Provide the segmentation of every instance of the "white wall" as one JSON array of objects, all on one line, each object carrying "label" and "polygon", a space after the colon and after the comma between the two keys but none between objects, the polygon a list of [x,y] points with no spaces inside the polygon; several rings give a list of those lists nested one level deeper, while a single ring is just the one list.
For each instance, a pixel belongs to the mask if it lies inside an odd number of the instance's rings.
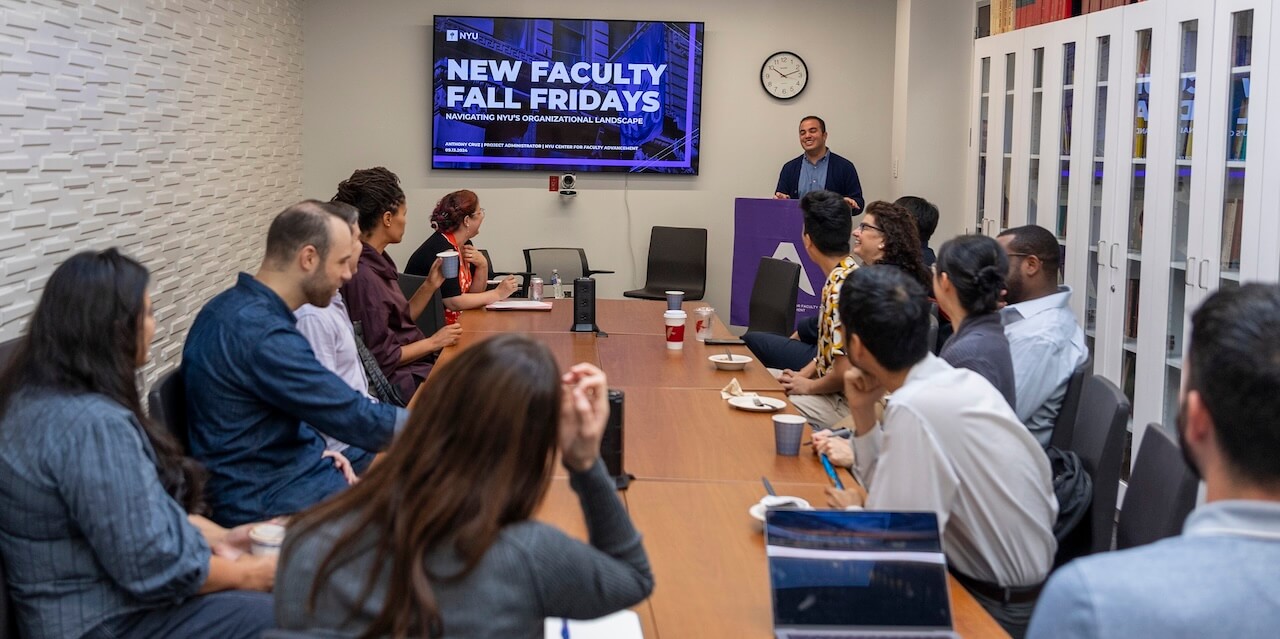
[{"label": "white wall", "polygon": [[302,30],[300,1],[280,0],[97,0],[74,3],[7,2],[0,14],[0,341],[20,335],[51,272],[75,251],[118,246],[150,268],[157,326],[151,373],[177,362],[188,326],[207,298],[232,284],[235,272],[257,264],[269,218],[301,195]]},{"label": "white wall", "polygon": [[[812,112],[828,120],[830,148],[856,162],[868,200],[889,197],[890,130],[893,119],[895,0],[811,0],[801,4],[759,0],[651,0],[643,4],[573,0],[521,3],[502,0],[379,1],[311,0],[304,5],[305,78],[303,144],[305,194],[328,199],[339,181],[356,169],[382,164],[399,174],[409,199],[410,220],[405,242],[388,250],[401,265],[430,232],[429,211],[443,194],[462,187],[476,190],[488,214],[478,245],[488,248],[500,269],[517,270],[524,265],[520,249],[535,246],[582,246],[594,267],[617,270],[618,274],[597,276],[600,297],[621,297],[622,291],[642,285],[651,225],[701,226],[709,229],[708,301],[727,317],[731,265],[734,197],[770,197],[782,162],[799,155],[798,120]],[[676,20],[705,21],[701,172],[697,177],[633,176],[579,173],[580,195],[566,202],[547,191],[547,174],[487,171],[441,171],[429,169],[431,17],[441,14]],[[805,59],[812,79],[802,96],[786,102],[767,97],[757,79],[764,58],[778,50],[791,50]],[[958,54],[967,60],[970,48]]]},{"label": "white wall", "polygon": [[965,230],[964,180],[969,142],[969,94],[975,13],[974,4],[952,0],[898,0],[897,45],[897,74],[895,80],[895,117],[893,125],[892,159],[898,163],[898,173],[891,183],[891,196],[916,195],[924,197],[940,207],[940,222],[930,244],[936,249],[941,243]]}]

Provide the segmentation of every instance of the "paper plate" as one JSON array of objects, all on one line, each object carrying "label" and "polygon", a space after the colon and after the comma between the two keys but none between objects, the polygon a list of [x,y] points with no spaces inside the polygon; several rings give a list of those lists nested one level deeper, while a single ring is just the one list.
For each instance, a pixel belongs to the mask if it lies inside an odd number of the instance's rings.
[{"label": "paper plate", "polygon": [[[776,398],[760,396],[756,397],[741,396],[730,398],[728,401],[731,406],[743,410],[757,412],[772,412],[783,409],[787,406],[786,402]],[[763,406],[755,404],[755,400],[758,400]]]}]

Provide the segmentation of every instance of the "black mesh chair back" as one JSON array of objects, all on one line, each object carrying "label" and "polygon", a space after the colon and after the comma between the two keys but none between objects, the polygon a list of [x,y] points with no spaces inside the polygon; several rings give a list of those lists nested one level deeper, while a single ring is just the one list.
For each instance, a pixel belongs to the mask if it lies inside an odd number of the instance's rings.
[{"label": "black mesh chair back", "polygon": [[1051,438],[1050,445],[1064,450],[1069,447],[1074,429],[1077,412],[1080,405],[1081,393],[1086,377],[1091,374],[1093,366],[1093,360],[1091,355],[1086,361],[1074,370],[1069,380],[1065,396],[1055,423]]},{"label": "black mesh chair back", "polygon": [[1152,423],[1145,430],[1131,474],[1117,526],[1116,547],[1120,550],[1150,543],[1180,534],[1184,521],[1195,506],[1199,480],[1183,458],[1178,443],[1159,423]]},{"label": "black mesh chair back", "polygon": [[[429,337],[445,325],[444,308],[440,292],[437,290],[415,323],[424,334]],[[425,281],[426,277],[397,272],[397,280],[401,290],[407,301],[420,288]]]},{"label": "black mesh chair back", "polygon": [[583,248],[542,247],[523,249],[527,273],[542,278],[546,286],[550,286],[553,271],[558,271],[563,286],[571,288],[573,280],[580,277],[591,277],[597,274],[611,274],[615,271],[593,269],[589,267],[585,252]]},{"label": "black mesh chair back", "polygon": [[685,300],[702,300],[705,294],[707,259],[707,230],[703,228],[690,228],[656,226],[652,228],[647,261],[646,280],[643,288],[624,292],[624,296],[643,299],[665,299],[665,290],[679,290],[685,292]]},{"label": "black mesh chair back", "polygon": [[190,447],[186,408],[185,382],[179,365],[160,377],[148,393],[148,408],[151,419],[158,423],[163,424],[170,434],[172,434],[185,454],[190,454]]},{"label": "black mesh chair back", "polygon": [[1131,407],[1130,401],[1114,383],[1099,375],[1091,375],[1086,378],[1083,385],[1073,433],[1068,449],[1076,453],[1093,481],[1093,496],[1088,517],[1077,530],[1088,539],[1079,539],[1072,551],[1082,555],[1110,550],[1115,521],[1118,490],[1127,423]]},{"label": "black mesh chair back", "polygon": [[801,268],[799,264],[767,257],[762,257],[759,263],[752,290],[749,306],[748,332],[765,332],[788,336],[794,331],[796,306]]}]

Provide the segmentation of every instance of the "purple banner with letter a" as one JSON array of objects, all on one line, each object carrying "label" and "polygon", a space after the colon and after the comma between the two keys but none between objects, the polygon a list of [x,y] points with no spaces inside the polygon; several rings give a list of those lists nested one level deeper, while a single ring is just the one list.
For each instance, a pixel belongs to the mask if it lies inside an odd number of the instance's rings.
[{"label": "purple banner with letter a", "polygon": [[735,226],[730,316],[730,323],[739,326],[748,326],[750,300],[755,277],[761,257],[770,257],[801,264],[802,269],[796,307],[796,322],[817,314],[825,275],[809,257],[803,245],[803,220],[798,201],[749,198],[735,198]]}]

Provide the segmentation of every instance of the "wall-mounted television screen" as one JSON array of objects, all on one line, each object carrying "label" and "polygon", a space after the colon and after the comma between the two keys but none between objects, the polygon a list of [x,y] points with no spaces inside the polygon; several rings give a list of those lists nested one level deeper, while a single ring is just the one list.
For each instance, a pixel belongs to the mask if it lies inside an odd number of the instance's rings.
[{"label": "wall-mounted television screen", "polygon": [[697,175],[699,163],[703,23],[695,22],[436,16],[434,20],[433,56],[432,168],[628,172]]}]

